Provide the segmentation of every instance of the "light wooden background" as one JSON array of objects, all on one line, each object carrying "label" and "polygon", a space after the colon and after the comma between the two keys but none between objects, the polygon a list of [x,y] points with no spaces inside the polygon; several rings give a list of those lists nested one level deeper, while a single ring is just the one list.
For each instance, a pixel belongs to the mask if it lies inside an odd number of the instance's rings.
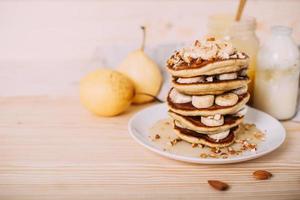
[{"label": "light wooden background", "polygon": [[[87,72],[100,66],[115,67],[129,51],[138,47],[141,39],[141,34],[139,28],[142,24],[148,26],[148,53],[162,66],[167,56],[178,44],[196,39],[207,33],[206,25],[208,16],[217,13],[234,13],[238,3],[238,0],[201,0],[169,1],[165,0],[121,1],[105,1],[63,0],[56,1],[34,0],[15,1],[3,0],[0,4],[0,96],[31,95],[77,95],[78,80]],[[257,33],[262,41],[267,37],[270,26],[275,25],[287,25],[293,27],[295,40],[300,44],[300,1],[294,0],[249,0],[244,11],[246,15],[256,16],[258,23]]]},{"label": "light wooden background", "polygon": [[[78,99],[62,97],[57,98],[41,97],[9,97],[0,99],[0,200],[90,200],[109,199],[125,200],[142,199],[191,199],[262,200],[296,200],[300,199],[300,158],[299,154],[300,144],[300,123],[285,122],[284,125],[288,132],[287,139],[279,149],[272,153],[257,159],[242,163],[222,165],[204,165],[184,163],[165,158],[151,152],[134,141],[128,133],[127,124],[130,117],[138,111],[149,105],[131,107],[125,114],[112,118],[103,118],[93,116],[80,106]],[[207,183],[208,179],[222,180],[230,184],[231,188],[225,192],[214,191]],[[264,181],[257,181],[251,176],[252,172],[259,169],[267,170],[273,173],[272,179]]]}]

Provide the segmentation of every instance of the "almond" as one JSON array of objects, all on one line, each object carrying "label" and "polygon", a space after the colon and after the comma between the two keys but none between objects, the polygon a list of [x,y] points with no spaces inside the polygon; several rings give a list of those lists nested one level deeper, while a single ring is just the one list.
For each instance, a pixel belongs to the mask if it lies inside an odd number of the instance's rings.
[{"label": "almond", "polygon": [[272,174],[270,172],[263,170],[256,170],[258,171],[253,172],[253,176],[258,180],[265,180],[270,178],[271,176],[272,178]]},{"label": "almond", "polygon": [[227,183],[216,180],[208,180],[208,184],[217,190],[222,191],[226,190],[230,187],[229,186]]}]

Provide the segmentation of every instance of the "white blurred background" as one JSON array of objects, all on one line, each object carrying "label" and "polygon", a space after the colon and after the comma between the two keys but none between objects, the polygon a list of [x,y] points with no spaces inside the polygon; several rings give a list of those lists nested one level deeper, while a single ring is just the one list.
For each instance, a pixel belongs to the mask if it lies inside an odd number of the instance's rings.
[{"label": "white blurred background", "polygon": [[[162,66],[171,51],[183,44],[203,36],[207,33],[206,23],[209,15],[221,13],[235,13],[239,0],[201,0],[169,1],[165,0],[99,1],[70,0],[38,1],[2,1],[0,3],[0,96],[47,95],[51,96],[70,95],[77,95],[78,79],[88,72],[98,67],[115,67],[128,52],[140,46],[141,37],[140,25],[145,25],[148,29],[146,49],[150,56]],[[294,0],[249,0],[245,8],[245,15],[255,16],[258,22],[257,33],[261,42],[268,36],[271,25],[285,25],[293,28],[293,36],[297,43],[300,44],[300,1]]]}]

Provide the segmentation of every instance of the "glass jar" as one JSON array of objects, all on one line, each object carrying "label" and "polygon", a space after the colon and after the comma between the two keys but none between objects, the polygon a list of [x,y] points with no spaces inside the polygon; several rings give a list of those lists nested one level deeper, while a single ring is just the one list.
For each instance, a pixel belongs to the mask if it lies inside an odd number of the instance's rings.
[{"label": "glass jar", "polygon": [[297,108],[297,104],[299,81],[299,50],[296,44],[291,37],[292,30],[290,28],[281,26],[276,26],[271,28],[271,35],[258,52],[258,63],[257,74],[255,83],[254,104],[255,107],[264,111],[281,120],[285,120],[294,116]]},{"label": "glass jar", "polygon": [[[230,15],[223,14],[221,15],[214,15],[209,17],[208,24],[208,34],[214,36],[218,38],[222,38],[231,41],[235,48],[246,53],[250,58],[250,62],[248,68],[248,75],[251,81],[248,86],[249,86],[249,91],[251,96],[253,96],[254,90],[254,86],[256,63],[256,58],[259,47],[259,42],[255,32],[256,28],[256,22],[255,18],[251,17],[244,17],[238,22],[234,20],[234,16]],[[250,102],[251,104],[252,99],[251,97]]]}]

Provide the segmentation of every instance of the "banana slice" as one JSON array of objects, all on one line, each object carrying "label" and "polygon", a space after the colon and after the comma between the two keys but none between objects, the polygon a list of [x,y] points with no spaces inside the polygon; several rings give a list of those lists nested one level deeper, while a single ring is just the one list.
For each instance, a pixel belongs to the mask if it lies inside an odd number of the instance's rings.
[{"label": "banana slice", "polygon": [[238,58],[237,54],[233,54],[229,57],[232,58]]},{"label": "banana slice", "polygon": [[213,139],[217,141],[218,142],[220,140],[225,138],[229,135],[230,131],[231,130],[226,130],[228,131],[224,131],[216,134],[209,134],[208,136]]},{"label": "banana slice", "polygon": [[248,87],[249,86],[245,85],[232,91],[234,93],[238,95],[241,95],[247,93],[248,89]]},{"label": "banana slice", "polygon": [[231,93],[225,93],[227,94],[218,95],[215,99],[215,103],[220,106],[231,106],[235,105],[238,101],[238,97],[237,94]]},{"label": "banana slice", "polygon": [[176,82],[181,83],[196,83],[200,82],[200,83],[205,81],[205,78],[202,76],[198,76],[200,77],[186,78],[178,78]]},{"label": "banana slice", "polygon": [[209,82],[213,82],[213,77],[212,76],[208,76],[207,78],[206,76],[206,81]]},{"label": "banana slice", "polygon": [[247,107],[245,106],[243,107],[238,111],[234,114],[235,116],[242,117],[246,115],[247,111]]},{"label": "banana slice", "polygon": [[224,124],[224,117],[219,114],[217,114],[213,116],[209,116],[207,117],[201,116],[201,122],[207,126],[220,126]]},{"label": "banana slice", "polygon": [[221,80],[232,80],[237,78],[237,73],[233,72],[234,73],[230,73],[222,74],[218,75],[218,79]]},{"label": "banana slice", "polygon": [[240,77],[241,76],[246,76],[247,74],[247,68],[242,70],[239,72]]},{"label": "banana slice", "polygon": [[214,95],[204,95],[200,96],[192,96],[192,105],[197,108],[207,108],[213,105],[214,103]]},{"label": "banana slice", "polygon": [[192,96],[185,95],[181,93],[177,92],[177,90],[173,89],[172,90],[169,95],[173,103],[187,103],[192,101]]}]

